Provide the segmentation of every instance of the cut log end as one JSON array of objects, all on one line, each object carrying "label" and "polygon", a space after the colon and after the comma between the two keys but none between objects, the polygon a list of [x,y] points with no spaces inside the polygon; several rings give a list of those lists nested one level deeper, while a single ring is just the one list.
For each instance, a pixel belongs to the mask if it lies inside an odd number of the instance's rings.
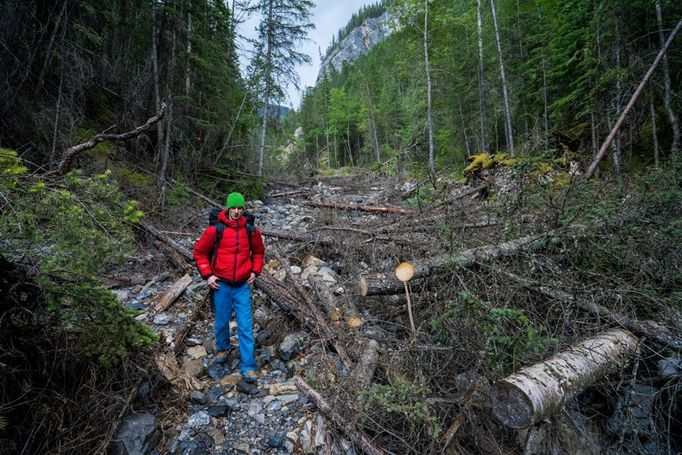
[{"label": "cut log end", "polygon": [[358,284],[358,292],[362,297],[367,296],[368,288],[367,282],[364,276],[362,276],[359,281]]},{"label": "cut log end", "polygon": [[517,386],[504,381],[493,384],[490,394],[493,411],[498,420],[508,427],[519,429],[526,428],[533,424],[535,414],[532,403],[527,394],[520,390]]}]

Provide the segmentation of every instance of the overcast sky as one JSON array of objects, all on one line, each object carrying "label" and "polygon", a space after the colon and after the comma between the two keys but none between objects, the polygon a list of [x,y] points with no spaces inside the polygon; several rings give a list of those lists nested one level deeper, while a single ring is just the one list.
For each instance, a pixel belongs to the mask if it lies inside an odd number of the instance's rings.
[{"label": "overcast sky", "polygon": [[[311,41],[303,45],[300,50],[310,56],[312,60],[312,65],[296,67],[300,77],[300,84],[301,90],[308,86],[314,86],[320,65],[319,52],[324,53],[327,47],[331,42],[332,37],[336,35],[339,29],[347,24],[354,12],[358,11],[364,5],[375,3],[377,0],[316,0],[316,4],[311,13],[311,22],[315,25],[315,29],[309,32]],[[260,18],[252,17],[241,25],[241,34],[250,38],[256,38],[257,34],[255,29]],[[300,92],[293,87],[288,87],[287,91],[289,98],[284,104],[298,109],[300,101]],[[250,56],[248,51],[243,53],[240,60],[243,71],[247,67]]]}]

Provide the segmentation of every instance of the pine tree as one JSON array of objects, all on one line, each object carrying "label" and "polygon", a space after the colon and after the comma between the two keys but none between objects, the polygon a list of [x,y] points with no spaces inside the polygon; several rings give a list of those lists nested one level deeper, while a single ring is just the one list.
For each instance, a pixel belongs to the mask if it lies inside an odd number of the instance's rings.
[{"label": "pine tree", "polygon": [[310,10],[315,4],[310,0],[259,0],[251,7],[251,11],[260,13],[262,18],[258,28],[258,40],[255,44],[256,52],[250,68],[252,76],[257,85],[262,104],[262,113],[259,151],[258,176],[263,175],[265,152],[265,145],[270,103],[282,100],[285,95],[284,88],[290,84],[297,88],[299,79],[294,65],[312,62],[309,56],[297,50],[301,42],[307,40],[307,32],[315,26],[309,22]]}]

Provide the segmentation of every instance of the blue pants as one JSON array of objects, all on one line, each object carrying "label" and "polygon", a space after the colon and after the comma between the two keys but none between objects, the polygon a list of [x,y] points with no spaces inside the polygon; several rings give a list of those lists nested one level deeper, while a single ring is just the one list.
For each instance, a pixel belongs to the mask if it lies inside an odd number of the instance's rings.
[{"label": "blue pants", "polygon": [[230,336],[229,324],[233,308],[236,316],[241,364],[241,372],[256,371],[256,364],[254,358],[254,342],[252,317],[250,297],[250,288],[248,284],[244,284],[238,287],[233,287],[219,281],[220,287],[214,291],[215,317],[215,329],[216,351],[230,350],[229,340]]}]

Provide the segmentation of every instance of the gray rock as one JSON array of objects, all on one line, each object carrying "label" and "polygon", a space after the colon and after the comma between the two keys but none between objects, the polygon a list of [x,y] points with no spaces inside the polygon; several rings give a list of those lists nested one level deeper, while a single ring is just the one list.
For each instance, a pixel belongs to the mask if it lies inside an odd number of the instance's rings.
[{"label": "gray rock", "polygon": [[199,428],[210,424],[210,417],[208,413],[204,411],[199,411],[189,417],[187,425],[192,428]]},{"label": "gray rock", "polygon": [[287,335],[283,341],[280,345],[278,349],[278,355],[282,360],[287,361],[294,357],[294,356],[300,352],[305,342],[309,339],[310,335],[305,332],[297,332],[292,334]]},{"label": "gray rock", "polygon": [[202,405],[207,404],[208,400],[205,394],[199,391],[193,390],[190,395],[190,402],[194,404]]},{"label": "gray rock", "polygon": [[130,293],[128,290],[124,290],[110,289],[110,292],[114,294],[118,302],[121,303],[127,300]]},{"label": "gray rock", "polygon": [[167,314],[163,313],[156,315],[153,320],[153,323],[157,325],[166,325],[171,322],[171,316]]},{"label": "gray rock", "polygon": [[208,408],[208,414],[212,417],[228,417],[232,410],[228,404],[224,403],[218,403],[220,404],[213,405]]},{"label": "gray rock", "polygon": [[120,424],[113,438],[109,448],[109,453],[113,455],[148,455],[161,440],[161,433],[158,420],[155,416],[145,413],[133,413],[124,418]]},{"label": "gray rock", "polygon": [[257,385],[252,383],[248,383],[245,381],[241,380],[237,385],[236,389],[238,390],[236,391],[249,395],[256,395],[259,393],[259,389]]},{"label": "gray rock", "polygon": [[677,375],[682,373],[682,359],[678,356],[672,356],[658,360],[657,365],[659,369],[660,375],[663,377],[669,377]]},{"label": "gray rock", "polygon": [[286,433],[282,432],[281,433],[270,435],[266,440],[267,445],[274,448],[281,448],[283,445],[286,439]]},{"label": "gray rock", "polygon": [[207,397],[212,401],[218,401],[225,391],[223,387],[219,386],[215,386],[207,393]]}]

